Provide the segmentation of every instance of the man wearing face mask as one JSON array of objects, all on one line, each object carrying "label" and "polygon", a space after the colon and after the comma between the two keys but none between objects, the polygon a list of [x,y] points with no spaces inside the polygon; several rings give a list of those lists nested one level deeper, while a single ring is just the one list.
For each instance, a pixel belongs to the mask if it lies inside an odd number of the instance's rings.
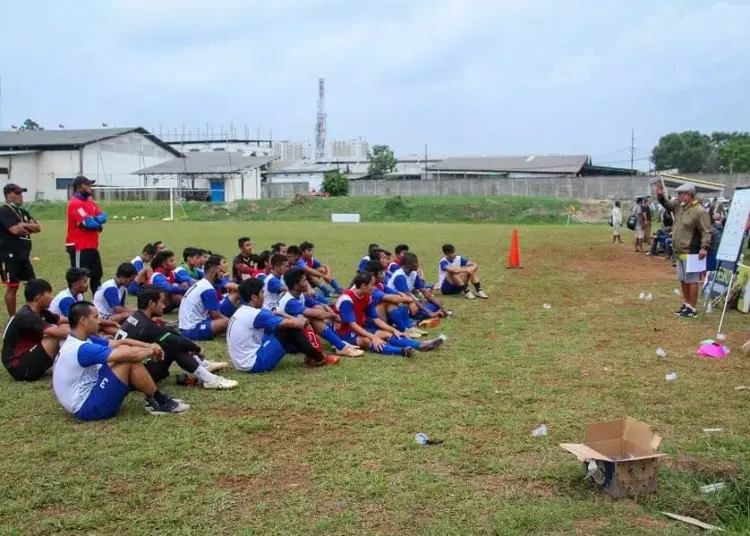
[{"label": "man wearing face mask", "polygon": [[674,214],[673,237],[672,245],[674,259],[676,263],[677,277],[681,284],[681,288],[684,304],[675,314],[683,318],[694,318],[697,314],[696,309],[702,276],[702,272],[687,272],[687,255],[698,255],[700,259],[704,259],[707,255],[711,245],[711,224],[707,213],[702,206],[695,198],[695,186],[689,183],[681,186],[675,190],[678,196],[676,200],[667,200],[664,195],[664,190],[661,184],[656,184],[656,191],[659,203]]},{"label": "man wearing face mask", "polygon": [[74,193],[68,204],[67,211],[67,222],[66,249],[70,257],[71,267],[88,269],[90,276],[90,288],[93,295],[100,286],[103,272],[99,250],[99,236],[107,219],[107,215],[103,213],[92,198],[94,181],[84,176],[79,176],[74,179],[72,186]]}]

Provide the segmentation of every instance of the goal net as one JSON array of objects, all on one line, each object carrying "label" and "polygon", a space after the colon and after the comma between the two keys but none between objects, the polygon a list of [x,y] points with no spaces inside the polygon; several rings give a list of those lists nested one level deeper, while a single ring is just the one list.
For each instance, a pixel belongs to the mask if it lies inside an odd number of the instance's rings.
[{"label": "goal net", "polygon": [[210,202],[210,192],[204,190],[175,187],[124,187],[94,186],[94,197],[97,201],[113,220],[137,220],[144,219],[170,221],[177,219],[188,219],[182,203],[186,201]]}]

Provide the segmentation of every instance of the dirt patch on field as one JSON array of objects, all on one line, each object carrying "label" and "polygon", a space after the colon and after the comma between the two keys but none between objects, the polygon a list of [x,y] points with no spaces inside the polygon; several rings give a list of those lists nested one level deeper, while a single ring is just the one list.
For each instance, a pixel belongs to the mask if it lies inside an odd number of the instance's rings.
[{"label": "dirt patch on field", "polygon": [[559,490],[560,486],[558,482],[546,479],[534,480],[525,480],[520,478],[503,475],[484,475],[474,477],[473,481],[478,488],[482,490],[501,497],[507,499],[524,495],[529,495],[544,498],[550,498],[554,496],[564,494]]},{"label": "dirt patch on field", "polygon": [[662,257],[651,258],[642,254],[637,254],[628,249],[627,251],[620,248],[604,256],[593,256],[590,251],[584,252],[566,267],[561,269],[577,272],[589,279],[601,281],[614,281],[628,283],[645,283],[671,280],[675,279],[674,270],[670,262]]},{"label": "dirt patch on field", "polygon": [[721,478],[727,478],[737,474],[739,472],[739,468],[737,464],[733,462],[721,460],[713,460],[691,456],[686,456],[678,458],[665,460],[665,465],[668,469],[672,470]]},{"label": "dirt patch on field", "polygon": [[227,475],[216,480],[216,486],[223,489],[229,489],[245,495],[267,495],[277,493],[282,493],[289,490],[304,490],[310,488],[309,468],[305,465],[297,463],[285,465],[284,470],[274,471],[273,477],[269,478],[256,475]]},{"label": "dirt patch on field", "polygon": [[599,533],[599,530],[610,526],[611,524],[610,520],[598,518],[599,519],[584,519],[575,521],[575,526],[576,534],[581,536]]}]

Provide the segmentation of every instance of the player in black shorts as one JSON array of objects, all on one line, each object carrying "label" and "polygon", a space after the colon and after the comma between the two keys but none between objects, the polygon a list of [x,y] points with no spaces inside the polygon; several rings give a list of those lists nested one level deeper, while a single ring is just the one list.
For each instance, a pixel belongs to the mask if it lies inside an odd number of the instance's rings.
[{"label": "player in black shorts", "polygon": [[5,198],[5,203],[0,209],[0,270],[3,282],[6,287],[5,302],[9,317],[15,313],[17,305],[17,292],[21,282],[33,279],[35,275],[30,256],[32,245],[31,234],[41,232],[41,227],[22,206],[23,202],[23,193],[28,190],[10,182],[4,186],[3,191]]},{"label": "player in black shorts", "polygon": [[142,342],[159,344],[165,352],[162,360],[149,360],[144,363],[155,384],[169,376],[169,368],[175,361],[182,369],[198,378],[204,388],[217,390],[232,389],[238,385],[237,381],[219,376],[213,373],[228,367],[228,363],[214,362],[203,359],[201,347],[192,341],[172,331],[159,322],[159,318],[163,313],[164,308],[161,291],[158,287],[146,285],[137,292],[138,311],[123,321],[116,338],[134,339]]},{"label": "player in black shorts", "polygon": [[52,299],[52,287],[47,281],[40,279],[32,279],[27,282],[24,291],[26,303],[10,320],[6,328],[2,349],[2,362],[12,377],[19,381],[34,381],[40,379],[52,365],[62,342],[69,336],[69,327],[66,319],[47,311]]}]

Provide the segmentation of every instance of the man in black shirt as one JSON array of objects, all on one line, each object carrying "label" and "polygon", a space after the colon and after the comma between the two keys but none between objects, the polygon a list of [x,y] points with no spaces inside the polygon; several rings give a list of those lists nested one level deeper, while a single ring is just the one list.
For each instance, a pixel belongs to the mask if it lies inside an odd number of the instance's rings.
[{"label": "man in black shirt", "polygon": [[30,260],[30,254],[32,246],[30,234],[41,232],[41,227],[22,206],[23,202],[23,193],[28,190],[10,182],[4,186],[5,205],[0,208],[0,270],[6,288],[5,302],[9,317],[15,314],[17,303],[17,292],[21,281],[28,281],[35,278],[34,270]]},{"label": "man in black shirt", "polygon": [[190,340],[175,333],[163,325],[153,320],[163,314],[164,306],[160,289],[153,286],[144,286],[137,293],[137,311],[122,323],[116,339],[129,338],[143,342],[159,344],[164,351],[164,357],[162,361],[149,360],[145,362],[145,366],[155,383],[169,376],[169,367],[174,361],[187,372],[196,376],[202,383],[203,388],[219,390],[224,389],[233,389],[239,382],[213,374],[208,368],[218,369],[217,364],[202,360],[202,348]]},{"label": "man in black shirt", "polygon": [[52,287],[46,280],[32,279],[27,282],[24,292],[26,303],[10,320],[6,328],[2,348],[2,362],[13,378],[19,381],[34,381],[40,379],[53,364],[61,343],[70,335],[66,319],[50,312],[48,308],[52,300]]},{"label": "man in black shirt", "polygon": [[239,254],[235,256],[232,262],[232,274],[233,280],[237,283],[249,278],[253,277],[256,272],[256,257],[252,254],[253,244],[249,237],[242,237],[238,239]]}]

